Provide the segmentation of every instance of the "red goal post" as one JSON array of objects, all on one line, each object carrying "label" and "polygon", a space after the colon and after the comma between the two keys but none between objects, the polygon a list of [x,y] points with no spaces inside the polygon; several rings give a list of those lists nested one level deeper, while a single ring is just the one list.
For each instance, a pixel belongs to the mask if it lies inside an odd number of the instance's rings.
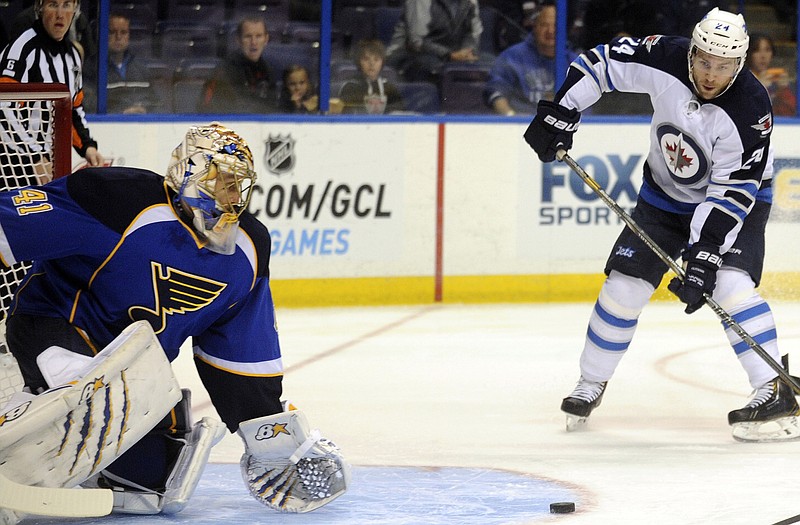
[{"label": "red goal post", "polygon": [[[31,107],[32,102],[36,103],[43,116],[44,134],[40,139],[40,147],[51,154],[52,172],[53,178],[58,178],[69,174],[71,170],[72,146],[72,96],[67,86],[60,83],[34,83],[0,82],[0,105],[6,110],[24,114],[24,109]],[[16,137],[9,133],[2,133],[2,143],[18,141]],[[5,111],[0,113],[0,119],[8,121],[8,116]],[[27,123],[22,122],[23,126]]]}]

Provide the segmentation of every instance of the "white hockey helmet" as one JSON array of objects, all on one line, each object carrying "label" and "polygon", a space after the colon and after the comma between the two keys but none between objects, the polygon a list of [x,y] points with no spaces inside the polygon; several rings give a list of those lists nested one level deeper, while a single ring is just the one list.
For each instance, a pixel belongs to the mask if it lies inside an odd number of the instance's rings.
[{"label": "white hockey helmet", "polygon": [[722,93],[728,89],[744,66],[749,44],[749,37],[744,18],[741,14],[736,14],[721,10],[715,7],[704,16],[694,27],[688,54],[690,78],[694,85],[692,58],[698,49],[711,55],[724,58],[733,58],[737,60],[737,68],[729,84]]},{"label": "white hockey helmet", "polygon": [[197,126],[189,128],[182,143],[174,149],[166,174],[166,182],[176,193],[175,201],[177,208],[191,218],[194,229],[207,244],[207,248],[218,253],[230,254],[234,252],[239,217],[248,205],[252,188],[256,179],[252,154],[248,144],[235,132],[217,123],[206,126]]}]

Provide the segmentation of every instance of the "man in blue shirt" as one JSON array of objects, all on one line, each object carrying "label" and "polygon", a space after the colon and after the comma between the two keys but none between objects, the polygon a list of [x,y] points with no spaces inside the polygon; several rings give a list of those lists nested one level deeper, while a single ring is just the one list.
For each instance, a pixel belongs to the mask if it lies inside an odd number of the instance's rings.
[{"label": "man in blue shirt", "polygon": [[533,24],[532,29],[526,40],[504,50],[495,60],[484,93],[486,103],[497,113],[503,115],[512,115],[516,113],[535,114],[537,102],[541,99],[552,100],[555,86],[555,62],[556,10],[555,5],[544,3],[532,14]]}]

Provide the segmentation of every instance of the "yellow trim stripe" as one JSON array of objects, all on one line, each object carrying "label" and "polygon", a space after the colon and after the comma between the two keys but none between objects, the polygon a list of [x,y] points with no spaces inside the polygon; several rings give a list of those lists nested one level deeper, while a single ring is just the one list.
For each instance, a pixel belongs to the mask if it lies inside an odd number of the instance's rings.
[{"label": "yellow trim stripe", "polygon": [[[341,278],[270,280],[276,307],[359,306],[413,304],[430,304],[434,302],[435,279],[430,277]],[[554,302],[594,302],[605,278],[603,274],[552,274],[541,275],[450,276],[443,279],[443,303]],[[766,299],[789,300],[800,300],[800,272],[780,272],[776,273],[765,273],[759,290]],[[678,300],[665,288],[672,275],[667,274],[654,296],[654,300]]]}]

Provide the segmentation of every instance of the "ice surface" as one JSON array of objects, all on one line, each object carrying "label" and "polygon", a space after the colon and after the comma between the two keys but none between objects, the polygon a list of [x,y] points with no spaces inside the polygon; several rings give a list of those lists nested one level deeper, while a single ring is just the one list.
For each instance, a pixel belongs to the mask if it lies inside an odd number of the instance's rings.
[{"label": "ice surface", "polygon": [[[450,305],[330,309],[278,309],[278,319],[286,368],[284,395],[306,413],[311,424],[337,443],[355,468],[353,490],[328,506],[306,515],[283,516],[261,507],[244,491],[236,463],[243,449],[238,436],[228,435],[212,452],[212,462],[187,510],[173,517],[115,517],[57,523],[136,523],[471,524],[579,524],[606,525],[771,524],[800,513],[796,475],[800,470],[800,443],[745,444],[733,441],[726,419],[728,411],[746,404],[751,389],[714,315],[707,308],[687,317],[677,303],[654,303],[644,310],[635,339],[585,431],[567,434],[559,404],[578,379],[578,360],[592,305]],[[793,353],[800,342],[800,304],[772,302],[783,352]],[[215,414],[194,372],[188,347],[175,364],[182,385],[193,389],[195,418]],[[576,513],[551,516],[548,503],[563,500],[576,501]],[[26,524],[55,522],[27,519]],[[792,358],[800,369],[800,355]]]}]

